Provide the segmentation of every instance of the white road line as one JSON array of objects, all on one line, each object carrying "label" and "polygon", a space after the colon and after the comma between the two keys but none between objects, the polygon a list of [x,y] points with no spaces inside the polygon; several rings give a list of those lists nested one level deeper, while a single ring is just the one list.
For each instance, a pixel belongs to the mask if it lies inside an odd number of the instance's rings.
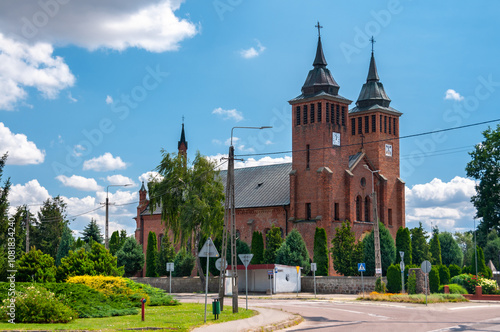
[{"label": "white road line", "polygon": [[469,306],[459,307],[449,308],[449,310],[457,310],[470,309],[485,308],[489,308],[500,307],[500,305],[481,305],[479,306]]}]

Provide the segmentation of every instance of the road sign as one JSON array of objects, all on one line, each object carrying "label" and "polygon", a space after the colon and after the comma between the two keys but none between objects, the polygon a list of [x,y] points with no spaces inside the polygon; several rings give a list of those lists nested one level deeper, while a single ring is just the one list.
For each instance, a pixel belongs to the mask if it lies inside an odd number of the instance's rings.
[{"label": "road sign", "polygon": [[278,272],[278,268],[276,266],[275,268],[275,274],[279,273]]},{"label": "road sign", "polygon": [[252,259],[253,255],[254,254],[239,254],[238,256],[242,262],[245,267],[247,267]]},{"label": "road sign", "polygon": [[405,266],[404,261],[401,261],[400,264],[400,268],[401,272],[403,272],[405,268]]},{"label": "road sign", "polygon": [[311,271],[317,271],[317,264],[315,263],[311,263]]},{"label": "road sign", "polygon": [[[218,258],[215,263],[216,268],[220,271],[221,270],[222,258]],[[225,261],[224,271],[226,268],[227,270],[227,261]]]},{"label": "road sign", "polygon": [[300,266],[296,266],[297,273],[299,273],[300,269]]},{"label": "road sign", "polygon": [[272,276],[273,274],[273,270],[268,270],[267,273],[268,271],[268,276]]},{"label": "road sign", "polygon": [[365,263],[358,263],[358,272],[365,272],[366,270],[366,268]]},{"label": "road sign", "polygon": [[430,262],[426,260],[427,261],[422,262],[421,267],[422,272],[427,273],[429,273],[431,269],[431,264]]},{"label": "road sign", "polygon": [[208,239],[203,246],[198,255],[200,257],[214,257],[214,258],[219,256],[219,254],[211,238],[208,238]]},{"label": "road sign", "polygon": [[166,271],[174,271],[174,263],[166,263]]},{"label": "road sign", "polygon": [[380,268],[376,268],[376,272],[375,270],[376,274],[377,274],[381,275],[382,273],[382,269]]},{"label": "road sign", "polygon": [[399,251],[399,253],[402,261],[404,258],[404,251]]}]

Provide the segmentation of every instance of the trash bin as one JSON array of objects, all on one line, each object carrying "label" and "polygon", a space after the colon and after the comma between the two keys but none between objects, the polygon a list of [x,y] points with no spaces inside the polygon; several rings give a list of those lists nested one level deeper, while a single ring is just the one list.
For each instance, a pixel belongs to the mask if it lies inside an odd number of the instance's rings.
[{"label": "trash bin", "polygon": [[220,311],[221,313],[220,307],[220,303],[219,298],[215,298],[213,301],[212,306],[212,310],[214,315],[214,319],[218,319],[219,317]]}]

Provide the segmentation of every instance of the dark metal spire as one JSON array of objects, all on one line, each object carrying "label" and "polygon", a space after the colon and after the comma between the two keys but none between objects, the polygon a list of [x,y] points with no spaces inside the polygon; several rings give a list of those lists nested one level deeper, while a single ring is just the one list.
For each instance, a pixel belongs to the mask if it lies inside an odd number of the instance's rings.
[{"label": "dark metal spire", "polygon": [[326,67],[327,65],[326,59],[325,59],[322,47],[320,31],[321,28],[324,28],[319,24],[319,20],[317,24],[318,25],[314,26],[318,28],[318,41],[316,55],[313,65],[315,67]]},{"label": "dark metal spire", "polygon": [[180,149],[182,144],[184,144],[186,151],[188,147],[188,144],[185,138],[184,123],[182,123],[182,129],[181,134],[180,141],[178,141],[178,149]]},{"label": "dark metal spire", "polygon": [[380,80],[378,74],[373,51],[372,51],[370,63],[369,70],[367,78],[367,81],[374,81],[378,82]]},{"label": "dark metal spire", "polygon": [[142,181],[142,185],[140,189],[141,193],[143,191],[146,191],[145,184],[144,186],[144,181]]}]

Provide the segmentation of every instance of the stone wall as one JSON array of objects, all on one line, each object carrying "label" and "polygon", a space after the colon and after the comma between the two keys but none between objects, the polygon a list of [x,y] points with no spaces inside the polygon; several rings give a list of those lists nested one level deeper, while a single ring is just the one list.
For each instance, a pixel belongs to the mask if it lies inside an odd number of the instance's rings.
[{"label": "stone wall", "polygon": [[[411,275],[414,271],[416,275],[416,293],[419,294],[425,294],[426,288],[427,290],[427,294],[430,294],[429,277],[425,278],[424,274],[420,268],[410,268],[408,274]],[[427,289],[425,285],[425,284],[425,280],[427,280]]]},{"label": "stone wall", "polygon": [[[205,284],[202,285],[199,277],[172,277],[171,289],[172,293],[186,293],[201,292],[205,292]],[[169,277],[133,277],[131,279],[137,282],[150,285],[164,290],[169,291]],[[209,290],[207,291],[214,293],[218,292],[219,285],[218,283],[219,277],[209,277]]]},{"label": "stone wall", "polygon": [[[324,294],[355,294],[362,293],[362,282],[361,277],[350,277],[318,276],[316,279],[316,292]],[[314,292],[314,277],[310,276],[302,277],[301,284],[301,288],[302,292]],[[371,292],[375,290],[376,277],[363,277],[363,280],[365,292]],[[387,283],[385,276],[382,280]]]}]

